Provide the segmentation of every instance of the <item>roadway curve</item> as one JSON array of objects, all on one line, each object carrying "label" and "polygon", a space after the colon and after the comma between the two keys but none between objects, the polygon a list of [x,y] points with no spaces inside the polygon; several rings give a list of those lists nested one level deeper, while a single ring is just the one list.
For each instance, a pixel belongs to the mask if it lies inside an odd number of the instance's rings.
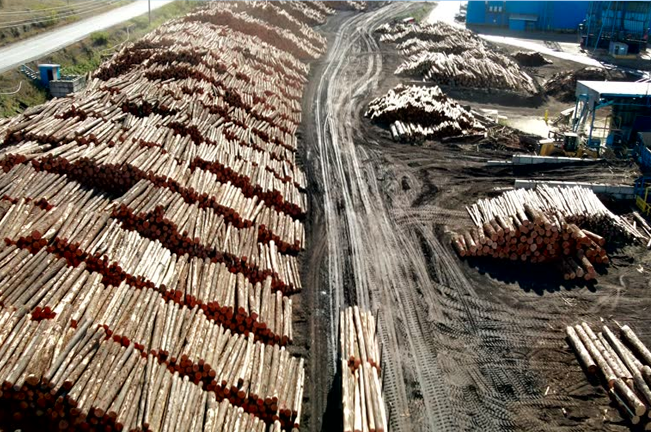
[{"label": "roadway curve", "polygon": [[[336,32],[326,59],[316,66],[307,100],[312,101],[303,123],[307,126],[304,158],[312,189],[311,251],[305,262],[310,274],[306,278],[315,298],[308,306],[312,317],[311,361],[310,430],[331,430],[338,397],[338,382],[327,378],[337,374],[338,314],[343,306],[355,304],[378,312],[383,350],[383,373],[385,398],[390,414],[391,431],[509,430],[515,419],[539,409],[541,393],[528,358],[518,351],[529,345],[543,344],[557,336],[548,327],[544,311],[532,319],[533,314],[483,300],[447,247],[439,241],[440,234],[435,230],[454,216],[451,212],[434,206],[414,208],[418,186],[401,190],[399,178],[417,186],[420,181],[409,163],[399,159],[426,151],[403,146],[396,152],[362,133],[362,114],[369,97],[376,97],[383,72],[383,55],[373,35],[374,29],[413,6],[409,3],[396,2],[362,14],[347,15],[335,28]],[[436,178],[438,189],[446,189],[449,177]],[[440,160],[444,165],[455,161]]]},{"label": "roadway curve", "polygon": [[[144,0],[138,0],[133,3],[63,27],[15,43],[0,49],[0,73],[18,67],[23,64],[40,58],[52,52],[59,50],[88,36],[92,33],[114,26],[148,12],[148,2]],[[174,0],[156,0],[151,3],[151,10],[158,9]]]}]

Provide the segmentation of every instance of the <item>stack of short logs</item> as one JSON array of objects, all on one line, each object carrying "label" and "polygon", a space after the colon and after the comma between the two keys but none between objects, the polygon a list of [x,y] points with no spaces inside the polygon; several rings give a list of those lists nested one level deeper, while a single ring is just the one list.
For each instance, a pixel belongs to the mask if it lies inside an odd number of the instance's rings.
[{"label": "stack of short logs", "polygon": [[573,349],[584,371],[589,374],[598,374],[614,403],[619,409],[621,415],[633,425],[645,424],[644,430],[651,430],[651,362],[651,352],[634,331],[627,325],[621,326],[618,331],[603,324],[601,332],[595,333],[591,327],[585,322],[571,326],[566,327],[567,341]]},{"label": "stack of short logs", "polygon": [[360,309],[356,306],[346,308],[340,311],[340,354],[342,382],[343,432],[378,431],[387,431],[387,415],[382,394],[381,365],[381,348],[378,341],[376,321],[372,313]]},{"label": "stack of short logs", "polygon": [[527,95],[532,95],[538,92],[533,80],[516,62],[494,50],[474,33],[468,30],[455,27],[441,22],[431,24],[387,24],[377,29],[382,35],[380,41],[395,43],[407,59],[396,69],[395,74],[421,78],[442,85],[482,89],[497,89],[517,92]]},{"label": "stack of short logs", "polygon": [[332,10],[319,2],[213,3],[182,18],[164,24],[140,40],[125,47],[98,69],[83,92],[31,108],[18,116],[0,121],[0,370],[2,427],[41,430],[218,431],[290,431],[299,427],[305,379],[304,360],[286,349],[293,338],[291,294],[301,290],[297,255],[305,248],[306,178],[296,159],[303,89],[310,69],[306,61],[317,58],[325,51],[325,39],[307,25],[323,23]]},{"label": "stack of short logs", "polygon": [[476,120],[470,112],[462,107],[454,100],[448,97],[436,86],[407,86],[400,84],[392,89],[385,95],[371,101],[365,114],[370,119],[384,124],[388,124],[391,131],[392,137],[395,141],[417,141],[470,134],[475,134],[484,130],[484,126]]},{"label": "stack of short logs", "polygon": [[590,189],[581,187],[564,188],[541,186],[533,190],[518,189],[504,193],[495,198],[481,200],[467,209],[474,223],[473,227],[452,234],[451,241],[453,247],[461,257],[490,257],[535,263],[554,262],[566,281],[578,278],[588,280],[596,278],[595,265],[605,265],[610,262],[605,250],[606,240],[618,235],[628,240],[640,239],[640,234],[623,219],[610,212]]}]

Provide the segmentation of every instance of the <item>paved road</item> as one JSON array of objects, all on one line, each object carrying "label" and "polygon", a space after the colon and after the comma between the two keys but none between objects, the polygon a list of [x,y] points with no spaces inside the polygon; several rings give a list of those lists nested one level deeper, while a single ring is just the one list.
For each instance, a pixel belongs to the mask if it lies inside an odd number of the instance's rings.
[{"label": "paved road", "polygon": [[[148,12],[147,0],[139,0],[126,6],[114,9],[105,13],[62,27],[16,43],[0,49],[0,73],[17,67],[25,63],[42,57],[76,42],[95,32],[108,28]],[[172,2],[174,0],[153,0],[150,6],[153,10]]]}]

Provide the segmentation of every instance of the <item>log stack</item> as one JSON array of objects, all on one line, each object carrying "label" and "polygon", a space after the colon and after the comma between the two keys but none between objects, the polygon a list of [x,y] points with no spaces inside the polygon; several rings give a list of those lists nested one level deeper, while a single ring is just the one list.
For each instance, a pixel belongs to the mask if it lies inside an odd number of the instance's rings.
[{"label": "log stack", "polygon": [[434,82],[439,85],[480,89],[496,89],[515,92],[529,96],[537,94],[538,90],[534,81],[516,62],[496,51],[473,32],[440,22],[432,24],[407,24],[385,25],[379,28],[381,42],[395,43],[407,59],[396,69],[395,74],[415,77]]},{"label": "log stack", "polygon": [[633,425],[644,426],[644,430],[651,430],[651,353],[647,347],[628,325],[621,326],[617,323],[618,329],[603,325],[601,332],[595,333],[589,324],[584,322],[565,328],[568,342],[576,354],[580,364],[588,374],[598,374],[614,404],[618,407],[621,415]]},{"label": "log stack", "polygon": [[381,350],[377,336],[376,318],[368,311],[361,310],[356,306],[343,309],[340,313],[340,355],[342,378],[343,432],[374,431],[387,431],[387,416],[382,394],[382,382],[380,374]]},{"label": "log stack", "polygon": [[305,248],[306,178],[296,158],[303,91],[310,68],[306,61],[318,58],[325,50],[325,39],[309,27],[334,11],[320,3],[279,2],[272,4],[240,2],[213,4],[157,28],[142,39],[124,47],[94,73],[85,91],[26,110],[22,115],[0,121],[0,377],[1,388],[0,415],[7,427],[41,430],[218,431],[279,431],[299,429],[305,377],[304,360],[289,353],[287,346],[293,340],[292,294],[301,290],[297,256]]},{"label": "log stack", "polygon": [[485,130],[484,126],[476,120],[472,114],[461,106],[454,100],[445,95],[438,86],[407,86],[400,84],[391,90],[385,95],[371,101],[365,115],[372,120],[389,125],[394,141],[421,141],[427,139],[439,139],[445,137],[480,133]]},{"label": "log stack", "polygon": [[607,209],[590,189],[581,187],[563,188],[543,185],[533,190],[518,189],[504,193],[495,198],[481,200],[466,209],[474,223],[473,227],[452,234],[451,244],[460,256],[487,256],[515,261],[526,261],[534,263],[555,262],[565,280],[580,279],[590,280],[596,277],[595,265],[605,265],[610,262],[605,249],[607,241],[614,242],[617,238],[632,241],[644,238],[636,229]]}]

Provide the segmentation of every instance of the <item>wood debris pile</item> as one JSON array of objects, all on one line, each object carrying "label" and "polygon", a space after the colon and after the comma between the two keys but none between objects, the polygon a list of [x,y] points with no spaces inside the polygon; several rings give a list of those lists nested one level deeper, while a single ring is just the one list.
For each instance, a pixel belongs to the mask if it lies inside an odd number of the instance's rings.
[{"label": "wood debris pile", "polygon": [[381,358],[381,350],[377,336],[377,328],[375,319],[369,311],[361,310],[356,306],[343,309],[340,313],[340,341],[342,382],[343,432],[372,431],[387,431],[387,416],[382,394],[382,381],[380,376]]},{"label": "wood debris pile", "polygon": [[544,57],[538,52],[519,51],[512,54],[513,58],[522,66],[532,67],[536,67],[543,66],[547,64],[552,64],[552,61]]},{"label": "wood debris pile", "polygon": [[576,99],[576,89],[577,81],[581,80],[594,81],[620,81],[628,79],[626,74],[620,71],[607,69],[598,67],[586,67],[575,71],[565,71],[554,74],[549,80],[544,83],[543,88],[546,95],[554,97],[563,102],[574,102]]},{"label": "wood debris pile", "polygon": [[454,100],[448,97],[436,86],[407,86],[400,84],[392,89],[385,95],[371,101],[365,115],[372,120],[389,125],[394,140],[400,141],[411,141],[463,135],[477,133],[485,130],[484,126],[476,120],[471,113],[462,107]]},{"label": "wood debris pile", "polygon": [[581,187],[562,188],[543,186],[531,190],[519,189],[507,192],[491,199],[483,199],[467,208],[475,226],[452,235],[452,245],[460,256],[488,256],[515,261],[526,261],[534,263],[555,262],[566,280],[581,278],[588,280],[596,278],[595,265],[604,265],[610,263],[605,249],[606,241],[614,242],[619,237],[631,241],[645,237],[626,221],[610,212],[590,189]]},{"label": "wood debris pile", "polygon": [[620,326],[619,331],[620,337],[606,325],[602,325],[602,331],[596,334],[586,322],[566,327],[567,338],[585,372],[592,374],[598,373],[611,398],[624,418],[628,420],[633,425],[645,425],[644,430],[651,430],[650,414],[651,410],[651,352],[628,325]]},{"label": "wood debris pile", "polygon": [[215,3],[186,17],[168,22],[119,52],[98,69],[85,91],[26,110],[21,116],[0,120],[0,338],[0,378],[4,384],[0,411],[18,427],[34,421],[41,430],[242,431],[279,431],[299,428],[305,375],[303,359],[290,354],[285,346],[293,340],[291,294],[301,290],[298,256],[305,246],[306,178],[296,162],[296,132],[301,119],[301,99],[309,68],[305,61],[323,54],[326,41],[306,25],[323,21],[332,10],[315,2]]},{"label": "wood debris pile", "polygon": [[416,77],[443,85],[459,87],[507,90],[532,95],[538,92],[533,80],[516,62],[494,50],[472,32],[442,23],[434,24],[409,24],[385,25],[378,30],[382,33],[381,41],[397,43],[399,48],[407,59],[396,69],[395,74]]}]

